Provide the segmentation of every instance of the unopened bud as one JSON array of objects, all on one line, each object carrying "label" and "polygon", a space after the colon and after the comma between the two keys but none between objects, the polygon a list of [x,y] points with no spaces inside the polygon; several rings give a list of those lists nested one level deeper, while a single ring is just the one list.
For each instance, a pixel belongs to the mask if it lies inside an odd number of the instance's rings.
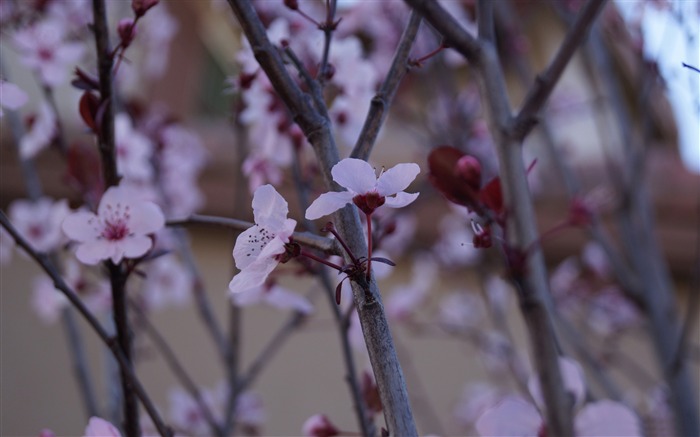
[{"label": "unopened bud", "polygon": [[134,13],[137,17],[143,16],[149,9],[158,4],[159,0],[132,0],[131,6]]},{"label": "unopened bud", "polygon": [[458,160],[455,168],[457,175],[469,185],[469,187],[475,190],[479,190],[481,183],[481,166],[478,160],[474,156],[465,155]]},{"label": "unopened bud", "polygon": [[288,8],[292,10],[297,10],[299,6],[297,0],[284,0],[284,5]]},{"label": "unopened bud", "polygon": [[129,46],[133,40],[136,34],[133,19],[126,18],[121,20],[120,21],[117,29],[122,45],[124,48]]}]

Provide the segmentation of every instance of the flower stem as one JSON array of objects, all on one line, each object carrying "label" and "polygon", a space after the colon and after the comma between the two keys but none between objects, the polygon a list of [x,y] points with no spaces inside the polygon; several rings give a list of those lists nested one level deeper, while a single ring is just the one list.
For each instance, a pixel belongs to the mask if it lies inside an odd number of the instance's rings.
[{"label": "flower stem", "polygon": [[318,262],[328,266],[341,272],[344,271],[342,267],[336,264],[324,259],[317,256],[310,252],[303,250],[300,253],[300,255],[304,256]]},{"label": "flower stem", "polygon": [[372,248],[372,226],[371,213],[367,214],[366,213],[367,229],[368,248],[367,265],[367,271],[366,278],[369,283],[371,276],[371,270]]}]

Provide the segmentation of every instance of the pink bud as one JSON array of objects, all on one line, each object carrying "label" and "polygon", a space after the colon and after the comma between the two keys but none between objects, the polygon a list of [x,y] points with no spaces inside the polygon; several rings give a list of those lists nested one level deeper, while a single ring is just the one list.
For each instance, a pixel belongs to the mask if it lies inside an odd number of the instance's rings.
[{"label": "pink bud", "polygon": [[132,0],[132,9],[135,15],[139,17],[143,16],[149,9],[158,4],[159,0]]},{"label": "pink bud", "polygon": [[302,427],[302,432],[304,436],[311,437],[331,437],[339,435],[339,431],[324,414],[317,414],[307,419]]},{"label": "pink bud", "polygon": [[458,160],[455,168],[458,176],[465,181],[472,189],[477,190],[481,187],[481,166],[478,160],[474,156],[465,155]]},{"label": "pink bud", "polygon": [[122,45],[124,48],[130,45],[134,38],[136,33],[135,31],[133,19],[126,18],[119,21],[118,28],[117,27],[119,37],[120,37]]}]

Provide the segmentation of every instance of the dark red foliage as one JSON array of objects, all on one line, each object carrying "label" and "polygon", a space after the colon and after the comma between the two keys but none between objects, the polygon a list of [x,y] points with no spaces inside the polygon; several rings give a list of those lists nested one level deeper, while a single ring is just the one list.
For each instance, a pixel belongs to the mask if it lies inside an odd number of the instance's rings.
[{"label": "dark red foliage", "polygon": [[94,93],[87,91],[83,93],[83,94],[79,102],[79,112],[83,120],[90,129],[96,133],[100,130],[97,121],[97,115],[100,105],[100,99]]},{"label": "dark red foliage", "polygon": [[457,164],[463,157],[467,156],[460,150],[451,146],[439,146],[430,153],[428,158],[429,172],[429,180],[448,200],[454,203],[465,206],[471,210],[480,211],[481,209],[478,197],[479,191],[479,187],[474,185],[473,180],[467,182],[464,178],[463,172],[458,168]]},{"label": "dark red foliage", "polygon": [[67,154],[67,162],[66,177],[68,184],[80,192],[86,200],[88,204],[96,205],[101,197],[104,189],[103,183],[100,170],[101,166],[100,157],[96,149],[85,144],[75,142],[69,148]]},{"label": "dark red foliage", "polygon": [[148,10],[158,4],[159,0],[132,0],[131,6],[134,13],[136,17],[140,17],[144,15]]},{"label": "dark red foliage", "polygon": [[479,194],[479,199],[481,203],[496,214],[497,217],[500,217],[504,211],[504,204],[500,180],[499,176],[495,178],[485,185]]}]

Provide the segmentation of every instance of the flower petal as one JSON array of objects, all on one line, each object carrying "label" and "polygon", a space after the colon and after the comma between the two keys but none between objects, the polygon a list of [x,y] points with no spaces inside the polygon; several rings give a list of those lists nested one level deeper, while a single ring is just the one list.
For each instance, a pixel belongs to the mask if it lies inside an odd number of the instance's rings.
[{"label": "flower petal", "polygon": [[79,245],[76,252],[76,256],[78,260],[85,264],[94,265],[115,255],[115,248],[113,244],[105,240],[93,240],[86,242]]},{"label": "flower petal", "polygon": [[386,196],[384,206],[395,208],[400,208],[406,206],[415,201],[419,194],[420,193],[414,193],[398,192],[395,196],[387,197]]},{"label": "flower petal", "polygon": [[388,196],[405,190],[420,172],[420,167],[414,163],[401,163],[389,169],[381,174],[377,181],[377,190],[380,195],[384,196]]},{"label": "flower petal", "polygon": [[308,208],[305,215],[306,219],[310,220],[314,220],[324,216],[328,215],[345,206],[346,204],[351,202],[355,194],[349,191],[345,191],[343,192],[329,192],[321,194]]},{"label": "flower petal", "polygon": [[233,294],[245,292],[262,286],[269,275],[278,264],[277,260],[271,257],[258,259],[233,277],[229,285],[229,289]]},{"label": "flower petal", "polygon": [[144,235],[154,233],[163,228],[165,224],[165,219],[161,209],[156,203],[145,201],[141,201],[139,202],[135,202],[131,208],[128,226],[133,233]]},{"label": "flower petal", "polygon": [[287,290],[279,286],[275,286],[266,293],[263,296],[266,302],[270,305],[282,310],[291,309],[295,310],[304,314],[309,314],[313,312],[313,307],[307,299],[297,294]]},{"label": "flower petal", "polygon": [[635,437],[643,435],[637,417],[628,407],[620,403],[608,400],[602,400],[597,402],[591,403],[582,408],[576,416],[574,428],[576,436],[583,437],[587,436],[594,437]]},{"label": "flower petal", "polygon": [[536,408],[531,404],[516,396],[508,396],[495,406],[486,411],[480,416],[475,425],[477,433],[481,436],[510,436],[537,437],[542,424],[542,420]]},{"label": "flower petal", "polygon": [[128,258],[137,258],[146,254],[151,248],[153,244],[153,240],[149,237],[144,235],[134,235],[123,240],[119,243],[120,249],[123,253],[123,257]]},{"label": "flower petal", "polygon": [[90,418],[90,419],[84,433],[86,437],[121,437],[121,434],[117,428],[109,422],[105,420],[95,416]]},{"label": "flower petal", "polygon": [[288,213],[288,204],[284,198],[278,193],[272,185],[267,184],[257,188],[254,194],[252,204],[254,212],[254,220],[256,224],[267,227],[274,231],[282,227]]},{"label": "flower petal", "polygon": [[100,235],[101,231],[99,227],[98,219],[96,215],[90,212],[84,211],[78,211],[69,215],[63,220],[62,227],[64,233],[71,239],[80,242],[84,242],[96,239]]},{"label": "flower petal", "polygon": [[375,188],[377,181],[375,171],[370,164],[363,160],[352,158],[346,158],[337,163],[331,170],[333,180],[355,194],[362,194],[370,191]]},{"label": "flower petal", "polygon": [[275,236],[271,231],[264,227],[258,225],[254,225],[243,232],[237,237],[233,252],[234,261],[238,269],[243,270],[246,268],[260,256],[264,248]]}]

